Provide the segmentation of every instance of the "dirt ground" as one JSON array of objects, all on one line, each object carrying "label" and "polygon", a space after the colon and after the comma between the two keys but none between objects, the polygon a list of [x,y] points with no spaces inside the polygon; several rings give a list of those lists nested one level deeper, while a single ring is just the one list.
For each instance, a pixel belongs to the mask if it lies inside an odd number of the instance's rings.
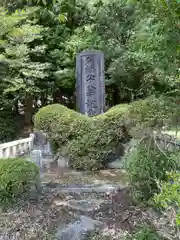
[{"label": "dirt ground", "polygon": [[[145,208],[134,205],[130,196],[128,187],[123,187],[117,192],[109,194],[108,192],[95,194],[91,193],[71,194],[62,194],[57,187],[58,184],[64,183],[83,184],[98,182],[102,181],[102,185],[105,182],[116,182],[118,178],[117,176],[117,172],[109,171],[103,171],[105,172],[91,176],[87,174],[72,174],[59,177],[59,175],[50,173],[44,176],[44,184],[41,193],[33,196],[27,201],[21,203],[5,212],[1,210],[0,217],[0,240],[50,240],[55,239],[55,234],[60,225],[65,226],[69,223],[75,221],[77,215],[82,214],[103,222],[105,227],[102,231],[109,233],[114,240],[119,232],[133,232],[136,228],[138,226],[145,223],[151,224],[155,224],[156,226],[160,226],[159,217],[149,213]],[[59,203],[65,202],[71,199],[79,200],[84,199],[95,199],[101,198],[104,201],[97,210],[96,208],[89,212],[83,212],[80,210],[70,208]]]}]

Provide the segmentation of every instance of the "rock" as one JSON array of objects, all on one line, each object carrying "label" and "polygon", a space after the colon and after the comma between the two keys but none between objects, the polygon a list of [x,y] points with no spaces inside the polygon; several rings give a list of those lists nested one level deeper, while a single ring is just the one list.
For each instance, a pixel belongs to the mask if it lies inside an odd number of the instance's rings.
[{"label": "rock", "polygon": [[63,206],[66,206],[73,209],[77,211],[88,212],[99,209],[101,204],[106,203],[111,203],[111,201],[107,201],[106,199],[106,201],[103,199],[86,199],[84,200],[74,200],[62,201],[55,203],[55,204]]},{"label": "rock", "polygon": [[69,159],[66,157],[61,156],[58,152],[54,157],[53,159],[55,163],[56,163],[59,168],[68,168],[69,166]]},{"label": "rock", "polygon": [[114,150],[116,151],[109,153],[104,163],[103,163],[105,167],[108,167],[109,164],[115,161],[120,158],[124,155],[124,146],[125,145],[121,144]]},{"label": "rock", "polygon": [[42,151],[40,150],[32,150],[30,153],[30,160],[36,164],[38,167],[39,165],[40,170],[43,166],[43,164]]},{"label": "rock", "polygon": [[131,139],[131,140],[119,146],[119,148],[117,148],[115,153],[113,155],[112,153],[108,156],[107,161],[107,167],[111,169],[122,169],[124,167],[124,163],[128,157],[131,152],[135,149],[138,143],[138,141],[134,139]]},{"label": "rock", "polygon": [[63,157],[60,157],[57,159],[57,163],[58,167],[63,168],[67,168],[69,165],[69,159]]},{"label": "rock", "polygon": [[56,188],[59,192],[66,193],[104,193],[108,191],[111,192],[111,191],[114,192],[114,191],[119,189],[119,186],[114,184],[115,185],[107,184],[102,184],[104,185],[98,184],[81,184],[83,185],[77,184],[71,185],[66,185],[55,183],[49,183],[45,185],[44,188],[45,192],[47,189],[48,188]]},{"label": "rock", "polygon": [[123,166],[122,161],[119,159],[116,160],[112,162],[108,163],[108,168],[113,169],[121,169]]},{"label": "rock", "polygon": [[47,134],[39,131],[40,132],[34,132],[34,145],[37,146],[41,146],[47,144]]},{"label": "rock", "polygon": [[50,143],[48,140],[48,135],[46,133],[40,132],[34,132],[34,149],[39,150],[43,151],[42,152],[42,155],[45,156],[50,156],[52,155]]},{"label": "rock", "polygon": [[68,226],[63,229],[61,229],[57,232],[56,237],[57,240],[83,240],[87,232],[92,231],[98,228],[100,228],[104,225],[102,222],[95,220],[92,219],[92,218],[84,216],[81,216],[79,220],[74,222],[75,223],[70,223]]}]

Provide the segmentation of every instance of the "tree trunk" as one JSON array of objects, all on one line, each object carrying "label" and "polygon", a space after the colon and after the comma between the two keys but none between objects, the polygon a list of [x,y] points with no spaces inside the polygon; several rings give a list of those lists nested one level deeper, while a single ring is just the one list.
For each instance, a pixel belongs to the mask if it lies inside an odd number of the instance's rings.
[{"label": "tree trunk", "polygon": [[25,102],[25,108],[24,112],[25,116],[24,121],[25,119],[25,124],[26,126],[30,126],[32,125],[32,121],[33,105],[33,99],[31,95],[26,95]]},{"label": "tree trunk", "polygon": [[114,86],[113,91],[113,105],[116,105],[120,103],[120,95],[119,90],[117,86]]},{"label": "tree trunk", "polygon": [[16,115],[19,115],[19,111],[18,100],[16,100],[14,104],[14,107]]},{"label": "tree trunk", "polygon": [[43,93],[45,92],[41,93],[41,101],[42,107],[47,105],[47,98],[45,93]]},{"label": "tree trunk", "polygon": [[53,92],[53,103],[59,103],[63,105],[64,103],[63,96],[62,98],[63,95],[60,89],[57,89],[57,90]]},{"label": "tree trunk", "polygon": [[75,22],[74,16],[75,14],[76,0],[68,0],[68,4],[69,6],[67,20],[67,26],[71,29],[72,33],[74,28]]}]

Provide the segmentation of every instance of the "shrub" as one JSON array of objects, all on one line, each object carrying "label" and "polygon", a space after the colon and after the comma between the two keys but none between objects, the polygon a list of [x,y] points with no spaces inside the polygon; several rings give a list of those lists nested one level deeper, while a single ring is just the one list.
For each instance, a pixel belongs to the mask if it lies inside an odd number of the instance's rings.
[{"label": "shrub", "polygon": [[91,118],[69,109],[58,104],[50,105],[43,108],[35,115],[35,127],[37,130],[41,130],[48,133],[52,143],[59,152],[64,155],[68,155],[70,159],[70,165],[78,169],[98,169],[107,163],[110,159],[117,158],[123,155],[123,144],[127,142],[132,137],[139,138],[139,134],[142,135],[145,128],[161,128],[166,122],[174,120],[169,117],[173,114],[173,117],[180,115],[179,107],[177,109],[177,104],[170,99],[165,97],[159,98],[151,97],[147,99],[134,102],[131,104],[124,104],[115,106],[105,113],[101,115]]},{"label": "shrub", "polygon": [[122,115],[124,108],[119,108],[119,111],[116,112],[112,111],[100,116],[92,118],[86,116],[69,109],[61,105],[55,104],[43,108],[36,114],[35,119],[35,129],[42,130],[48,133],[53,144],[58,149],[61,154],[70,156],[70,165],[78,169],[97,169],[103,166],[110,155],[116,153],[117,149],[121,149],[122,142],[127,141],[129,137],[128,133],[124,127],[120,123],[119,119]]},{"label": "shrub", "polygon": [[168,171],[175,170],[179,168],[178,160],[180,156],[180,154],[178,153],[167,151],[162,150],[155,144],[154,139],[148,138],[145,140],[140,142],[136,149],[130,154],[127,160],[126,165],[126,169],[128,173],[129,179],[134,195],[134,197],[140,200],[148,200],[154,194],[158,192],[157,180],[167,180],[166,173]]},{"label": "shrub", "polygon": [[17,118],[17,117],[9,112],[4,111],[0,111],[0,142],[6,142],[14,140],[18,133]]},{"label": "shrub", "polygon": [[20,158],[17,158],[13,159],[1,159],[0,162],[0,201],[4,203],[11,202],[13,201],[24,193],[28,193],[32,186],[32,185],[36,184],[39,179],[39,168],[33,163]]},{"label": "shrub", "polygon": [[57,143],[59,147],[64,144],[65,144],[72,139],[77,138],[77,136],[83,136],[85,132],[86,132],[88,128],[91,128],[91,123],[89,118],[84,115],[80,114],[79,113],[69,109],[59,104],[53,104],[42,108],[35,116],[35,128],[43,131],[49,133],[52,140]]},{"label": "shrub", "polygon": [[180,173],[178,172],[171,172],[167,174],[167,176],[169,181],[167,182],[160,182],[159,188],[160,186],[160,193],[156,194],[154,197],[154,199],[156,206],[162,210],[169,212],[169,214],[165,214],[171,219],[169,219],[171,223],[174,223],[180,228],[180,183]]},{"label": "shrub", "polygon": [[137,229],[135,233],[131,235],[126,237],[126,240],[161,240],[165,239],[161,237],[157,234],[155,230],[146,224],[145,224],[142,226],[138,229]]},{"label": "shrub", "polygon": [[153,96],[143,100],[136,101],[130,104],[127,112],[124,117],[124,120],[129,127],[134,137],[139,137],[138,134],[142,132],[144,130],[148,129],[152,131],[156,129],[160,131],[162,127],[167,126],[175,126],[180,123],[180,118],[179,120],[180,112],[180,105],[177,100],[177,99],[164,96],[157,98]]}]

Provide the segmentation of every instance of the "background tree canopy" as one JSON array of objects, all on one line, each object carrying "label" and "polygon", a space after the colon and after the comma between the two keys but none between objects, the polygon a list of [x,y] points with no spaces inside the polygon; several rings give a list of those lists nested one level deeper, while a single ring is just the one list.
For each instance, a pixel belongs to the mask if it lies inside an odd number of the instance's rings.
[{"label": "background tree canopy", "polygon": [[[95,0],[91,1],[83,0],[22,0],[16,1],[0,0],[0,16],[1,20],[0,33],[0,119],[0,125],[9,127],[9,123],[15,118],[23,126],[31,126],[34,114],[40,106],[44,106],[50,103],[60,103],[74,109],[75,105],[75,55],[86,48],[103,50],[105,57],[105,75],[107,98],[107,105],[111,106],[121,103],[128,103],[134,100],[148,97],[152,95],[172,94],[177,96],[179,92],[179,22],[180,5],[177,0],[168,1],[164,0],[147,1],[141,0]],[[6,131],[2,131],[0,126],[1,140],[15,137],[11,132],[7,137]]]}]

